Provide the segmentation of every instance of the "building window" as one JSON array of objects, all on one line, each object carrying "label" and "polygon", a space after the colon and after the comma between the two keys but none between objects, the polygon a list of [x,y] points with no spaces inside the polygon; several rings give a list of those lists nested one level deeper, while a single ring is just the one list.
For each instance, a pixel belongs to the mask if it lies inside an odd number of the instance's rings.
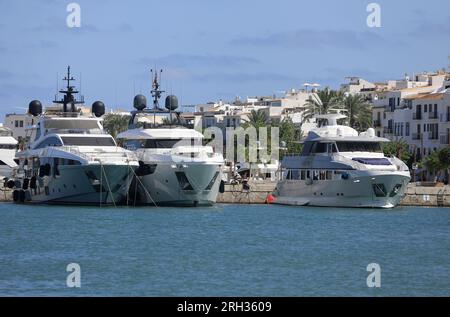
[{"label": "building window", "polygon": [[410,126],[409,122],[406,122],[405,129],[405,135],[408,136],[410,135]]},{"label": "building window", "polygon": [[19,126],[22,127],[23,127],[23,121],[21,121],[23,120],[19,121]]},{"label": "building window", "polygon": [[15,127],[17,128],[19,124],[18,125],[18,120],[15,120]]}]

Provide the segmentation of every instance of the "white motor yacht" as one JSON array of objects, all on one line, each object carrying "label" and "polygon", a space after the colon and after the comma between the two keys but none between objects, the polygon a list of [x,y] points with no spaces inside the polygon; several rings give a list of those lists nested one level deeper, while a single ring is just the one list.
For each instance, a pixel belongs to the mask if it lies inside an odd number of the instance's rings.
[{"label": "white motor yacht", "polygon": [[395,207],[403,197],[410,178],[410,173],[406,163],[395,157],[386,157],[383,153],[381,144],[390,140],[376,136],[372,127],[365,132],[359,133],[350,127],[337,124],[337,120],[347,118],[343,114],[316,115],[316,119],[323,125],[310,131],[303,143],[302,154],[285,156],[281,164],[283,176],[277,187],[275,203],[289,205],[300,205],[338,207],[367,207],[390,208]]},{"label": "white motor yacht", "polygon": [[0,126],[0,178],[2,179],[10,177],[13,170],[17,165],[14,160],[18,142],[12,135],[12,131],[6,127]]},{"label": "white motor yacht", "polygon": [[59,92],[64,94],[64,99],[54,101],[62,106],[60,112],[52,113],[42,113],[42,104],[36,100],[32,101],[29,106],[29,113],[38,118],[37,124],[29,129],[29,142],[25,150],[17,152],[16,157],[20,162],[13,179],[8,182],[9,187],[14,188],[13,195],[14,202],[31,203],[78,204],[85,205],[119,204],[126,200],[131,182],[138,163],[135,154],[118,146],[113,138],[103,130],[101,117],[105,111],[104,103],[97,101],[92,106],[92,115],[82,116],[76,105],[83,102],[76,100],[74,95],[78,93],[70,83],[73,79],[70,75],[70,66],[66,78],[67,88]]},{"label": "white motor yacht", "polygon": [[196,206],[203,205],[213,205],[216,201],[222,177],[222,168],[224,161],[222,154],[214,152],[213,148],[202,144],[203,136],[200,132],[183,126],[179,114],[175,112],[178,102],[176,97],[172,95],[166,97],[166,109],[159,108],[158,101],[161,94],[156,74],[153,81],[153,88],[152,92],[154,105],[152,109],[146,109],[146,98],[142,95],[135,96],[134,105],[137,110],[132,112],[129,129],[116,137],[124,143],[125,148],[134,151],[139,159],[140,167],[136,172],[139,178],[135,183],[135,190],[131,187],[132,197],[136,196],[137,203],[161,205]]}]

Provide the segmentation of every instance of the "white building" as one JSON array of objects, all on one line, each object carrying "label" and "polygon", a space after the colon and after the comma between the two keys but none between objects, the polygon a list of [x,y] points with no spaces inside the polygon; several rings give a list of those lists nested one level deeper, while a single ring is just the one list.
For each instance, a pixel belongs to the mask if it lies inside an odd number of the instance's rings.
[{"label": "white building", "polygon": [[[222,101],[215,103],[201,104],[196,106],[194,116],[194,125],[196,129],[200,129],[215,126],[224,129],[228,127],[237,127],[248,120],[248,117],[252,110],[258,111],[259,110],[265,111],[268,117],[273,121],[281,121],[289,116],[297,126],[302,129],[303,134],[307,134],[310,128],[310,124],[303,122],[304,117],[305,105],[311,97],[318,97],[313,91],[309,92],[302,90],[291,89],[285,93],[282,97],[273,96],[259,97],[248,97],[244,102],[238,99],[232,103],[225,103]],[[183,114],[187,118],[191,116],[187,114]]]},{"label": "white building", "polygon": [[410,146],[410,150],[416,161],[440,148],[449,146],[450,120],[450,93],[449,74],[439,71],[435,73],[424,73],[414,76],[413,81],[407,76],[402,80],[388,82],[388,89],[379,93],[377,100],[373,100],[373,125],[378,136],[386,137],[392,140],[404,140]]},{"label": "white building", "polygon": [[12,131],[12,135],[17,141],[21,138],[25,138],[26,134],[26,128],[34,124],[34,119],[31,115],[27,114],[18,114],[12,113],[14,114],[6,114],[5,117],[3,125]]}]

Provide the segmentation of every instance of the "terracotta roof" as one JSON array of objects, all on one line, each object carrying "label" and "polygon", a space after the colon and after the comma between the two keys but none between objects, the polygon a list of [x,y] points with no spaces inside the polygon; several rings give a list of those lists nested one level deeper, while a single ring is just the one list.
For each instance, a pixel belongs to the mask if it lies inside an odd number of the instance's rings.
[{"label": "terracotta roof", "polygon": [[444,96],[444,93],[430,93],[432,94],[426,93],[428,94],[419,94],[407,96],[403,99],[414,100],[442,100]]},{"label": "terracotta roof", "polygon": [[422,87],[415,87],[400,89],[400,91],[405,92],[413,91],[417,91],[418,93],[425,92],[430,92],[437,89],[439,87],[435,86],[424,86]]}]

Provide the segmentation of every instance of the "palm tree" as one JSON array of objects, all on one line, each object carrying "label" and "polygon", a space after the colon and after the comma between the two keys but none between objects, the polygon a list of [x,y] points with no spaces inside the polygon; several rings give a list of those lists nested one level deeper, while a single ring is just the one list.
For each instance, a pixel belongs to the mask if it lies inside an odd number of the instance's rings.
[{"label": "palm tree", "polygon": [[331,110],[333,106],[338,105],[342,99],[342,93],[331,89],[327,86],[325,89],[321,90],[309,97],[305,105],[306,109],[303,115],[303,121],[306,121],[310,119],[316,114],[327,114]]},{"label": "palm tree", "polygon": [[450,148],[446,147],[447,148],[442,148],[442,149],[438,151],[438,158],[440,162],[441,168],[446,171],[447,183],[449,183],[450,181]]},{"label": "palm tree", "polygon": [[246,128],[250,126],[255,127],[257,130],[261,127],[265,127],[269,125],[270,125],[270,119],[266,112],[264,110],[260,109],[258,110],[251,110],[250,114],[247,116],[248,118],[244,123],[242,126]]},{"label": "palm tree", "polygon": [[105,115],[103,122],[104,129],[115,138],[120,133],[126,130],[127,130],[129,122],[129,116],[125,116],[118,114],[114,114],[110,113],[110,114]]},{"label": "palm tree", "polygon": [[349,94],[343,98],[342,102],[342,106],[347,112],[350,128],[351,127],[359,131],[363,131],[367,129],[372,126],[372,113],[370,105],[366,102],[363,96],[357,95],[351,95]]},{"label": "palm tree", "polygon": [[435,151],[433,152],[423,159],[423,165],[429,173],[437,175],[442,169],[442,163],[440,162],[439,155],[439,151]]}]

